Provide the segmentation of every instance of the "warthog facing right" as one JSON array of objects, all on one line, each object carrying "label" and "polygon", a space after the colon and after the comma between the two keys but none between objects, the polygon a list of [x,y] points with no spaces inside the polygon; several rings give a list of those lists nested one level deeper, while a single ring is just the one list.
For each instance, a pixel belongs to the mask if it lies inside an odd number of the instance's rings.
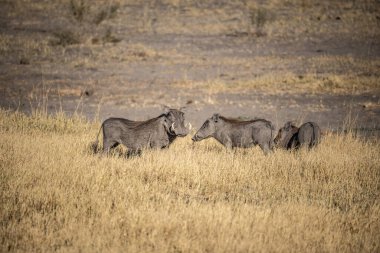
[{"label": "warthog facing right", "polygon": [[297,149],[304,146],[310,148],[311,148],[319,144],[321,136],[321,132],[320,128],[317,123],[313,122],[309,122],[305,123],[298,128],[291,122],[287,122],[279,131],[274,141],[275,145],[281,148],[288,149]]},{"label": "warthog facing right", "polygon": [[247,148],[255,145],[259,145],[265,154],[271,151],[273,147],[273,133],[274,129],[270,121],[262,119],[258,119],[246,121],[242,121],[233,119],[229,119],[219,115],[220,114],[214,114],[211,118],[207,119],[201,127],[192,138],[193,141],[200,141],[207,138],[212,137],[228,148],[238,147]]},{"label": "warthog facing right", "polygon": [[189,130],[184,124],[185,120],[184,114],[182,111],[174,109],[168,109],[167,112],[155,118],[150,119],[146,121],[136,121],[120,118],[109,118],[103,122],[98,134],[96,140],[92,145],[93,151],[96,152],[98,148],[98,139],[101,129],[103,129],[103,153],[107,153],[112,149],[121,144],[125,145],[128,149],[128,156],[141,154],[142,149],[148,148],[157,149],[167,148],[177,137],[183,137],[188,134]]}]

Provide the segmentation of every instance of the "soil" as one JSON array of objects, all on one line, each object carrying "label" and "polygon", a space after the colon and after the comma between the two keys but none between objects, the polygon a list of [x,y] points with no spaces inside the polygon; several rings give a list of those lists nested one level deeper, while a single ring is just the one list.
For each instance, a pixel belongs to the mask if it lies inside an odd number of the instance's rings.
[{"label": "soil", "polygon": [[[379,26],[372,32],[357,34],[351,31],[340,32],[333,27],[339,27],[340,18],[327,19],[324,24],[332,28],[318,33],[277,36],[273,33],[265,34],[222,30],[235,24],[233,17],[224,22],[220,32],[208,33],[200,30],[204,16],[200,17],[200,24],[189,31],[163,31],[164,21],[155,28],[154,24],[141,31],[123,19],[123,14],[143,9],[143,5],[134,6],[121,4],[118,8],[117,18],[106,21],[102,28],[82,24],[75,29],[75,21],[68,19],[66,11],[60,18],[53,18],[54,10],[49,15],[37,8],[33,13],[16,16],[5,13],[11,10],[16,13],[9,1],[1,11],[0,30],[3,38],[11,38],[11,42],[3,45],[0,61],[0,107],[28,112],[45,106],[50,113],[62,110],[68,114],[81,113],[91,120],[95,118],[103,120],[109,117],[123,117],[135,120],[143,120],[159,115],[163,105],[178,108],[185,106],[187,120],[197,129],[206,118],[217,112],[225,116],[245,119],[257,117],[271,120],[278,128],[291,119],[298,122],[315,121],[324,129],[339,130],[355,121],[355,128],[366,135],[380,136],[380,94],[379,87],[348,92],[302,89],[276,90],[277,85],[264,89],[256,88],[230,89],[228,85],[252,80],[269,74],[278,78],[289,73],[302,77],[311,73],[320,76],[332,76],[353,73],[358,76],[379,78],[380,68],[379,61],[380,53]],[[75,31],[83,31],[84,36],[79,44],[67,45],[53,45],[54,33],[68,25]],[[362,67],[325,63],[325,59],[348,59],[353,62],[368,61],[368,67]],[[113,32],[107,38],[117,38],[116,42],[96,43],[103,31],[109,29]],[[185,20],[193,26],[197,20],[189,14]],[[206,85],[209,83],[224,83],[221,86]],[[292,15],[285,10],[281,15]],[[160,7],[168,10],[163,3]]]}]

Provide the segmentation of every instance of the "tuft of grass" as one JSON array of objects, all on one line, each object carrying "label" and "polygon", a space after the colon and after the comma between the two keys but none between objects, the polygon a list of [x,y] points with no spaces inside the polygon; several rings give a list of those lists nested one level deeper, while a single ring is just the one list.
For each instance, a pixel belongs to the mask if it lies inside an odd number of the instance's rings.
[{"label": "tuft of grass", "polygon": [[59,112],[55,115],[49,115],[44,111],[35,109],[30,117],[23,113],[16,111],[17,112],[6,111],[2,109],[0,111],[1,120],[0,118],[0,131],[3,133],[18,133],[16,132],[27,134],[43,133],[44,134],[50,133],[51,134],[76,134],[83,133],[91,128],[91,125],[82,117],[76,114],[72,117],[66,116],[63,112]]},{"label": "tuft of grass", "polygon": [[51,40],[50,43],[53,46],[63,46],[63,47],[71,45],[78,44],[81,42],[80,37],[79,35],[71,31],[59,31],[61,32],[57,32],[53,33],[54,37],[55,38]]},{"label": "tuft of grass", "polygon": [[114,35],[113,34],[111,30],[112,29],[108,29],[105,34],[102,38],[103,43],[116,43],[121,42],[122,39],[118,38]]},{"label": "tuft of grass", "polygon": [[119,8],[119,5],[117,4],[113,4],[105,7],[95,16],[94,21],[95,24],[98,25],[104,21],[104,20],[109,19],[116,17],[116,13]]},{"label": "tuft of grass", "polygon": [[81,22],[83,21],[85,16],[89,9],[89,8],[85,1],[83,0],[70,0],[70,9],[71,13],[75,19],[76,20],[79,22]]},{"label": "tuft of grass", "polygon": [[265,26],[268,21],[268,16],[269,18],[268,12],[269,11],[264,8],[254,8],[249,10],[249,18],[251,27],[253,27],[253,34],[254,34],[258,37],[265,36],[266,34],[264,30]]},{"label": "tuft of grass", "polygon": [[211,93],[228,92],[240,92],[246,90],[256,90],[265,92],[271,94],[285,93],[289,92],[296,93],[303,93],[307,92],[316,94],[320,93],[349,94],[358,94],[370,91],[379,91],[380,89],[379,78],[374,76],[359,77],[356,75],[339,75],[335,74],[325,75],[319,75],[311,73],[300,75],[290,72],[286,72],[278,75],[268,74],[263,74],[249,80],[239,80],[233,81],[219,79],[204,81],[193,82],[185,81],[175,82],[173,85],[181,87],[190,87],[206,90]]},{"label": "tuft of grass", "polygon": [[63,115],[51,116],[37,113],[31,116],[0,110],[0,200],[2,204],[1,212],[0,235],[2,239],[1,251],[91,251],[166,252],[267,252],[271,251],[282,252],[377,252],[380,247],[379,229],[380,205],[380,145],[379,141],[365,141],[348,134],[327,134],[318,148],[310,151],[290,152],[279,150],[265,157],[259,148],[245,149],[228,152],[219,144],[211,139],[193,145],[189,137],[177,139],[168,150],[145,150],[141,156],[127,160],[116,154],[106,157],[89,153],[88,145],[95,137],[99,129],[99,123],[89,123],[84,120],[67,118]]},{"label": "tuft of grass", "polygon": [[134,58],[145,60],[148,58],[150,58],[159,57],[160,55],[157,51],[152,48],[151,48],[139,43],[135,44],[130,44],[128,47],[127,51],[128,55],[129,55]]}]

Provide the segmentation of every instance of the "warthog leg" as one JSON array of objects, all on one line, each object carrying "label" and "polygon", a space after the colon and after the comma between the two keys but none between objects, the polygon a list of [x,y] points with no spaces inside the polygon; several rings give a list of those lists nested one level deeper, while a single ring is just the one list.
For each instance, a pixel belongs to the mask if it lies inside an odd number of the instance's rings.
[{"label": "warthog leg", "polygon": [[192,130],[192,126],[191,123],[187,123],[185,126],[187,129]]},{"label": "warthog leg", "polygon": [[105,140],[103,143],[103,152],[104,154],[108,154],[111,150],[112,149],[118,146],[119,144],[118,142],[109,140]]},{"label": "warthog leg", "polygon": [[128,150],[126,156],[126,158],[130,158],[134,156],[141,156],[142,151],[139,149],[137,150]]},{"label": "warthog leg", "polygon": [[268,155],[272,150],[271,151],[269,143],[259,143],[260,148],[263,150],[264,154],[264,155]]}]

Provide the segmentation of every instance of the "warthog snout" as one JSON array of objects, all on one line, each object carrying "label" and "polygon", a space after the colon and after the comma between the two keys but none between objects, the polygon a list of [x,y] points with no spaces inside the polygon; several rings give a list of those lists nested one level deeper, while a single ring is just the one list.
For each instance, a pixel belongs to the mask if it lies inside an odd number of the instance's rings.
[{"label": "warthog snout", "polygon": [[185,135],[189,134],[191,129],[191,125],[192,124],[188,123],[184,125],[186,126],[183,128],[184,130]]},{"label": "warthog snout", "polygon": [[170,126],[170,131],[175,134],[176,134],[175,125],[175,123],[171,123],[173,124]]},{"label": "warthog snout", "polygon": [[192,130],[192,127],[191,123],[187,123],[185,126],[188,131]]},{"label": "warthog snout", "polygon": [[199,141],[199,138],[196,133],[192,138],[192,141],[196,142],[194,141]]},{"label": "warthog snout", "polygon": [[170,131],[176,135],[182,137],[186,136],[190,131],[188,127],[183,124],[184,123],[180,124],[172,123],[172,125],[170,127]]}]

